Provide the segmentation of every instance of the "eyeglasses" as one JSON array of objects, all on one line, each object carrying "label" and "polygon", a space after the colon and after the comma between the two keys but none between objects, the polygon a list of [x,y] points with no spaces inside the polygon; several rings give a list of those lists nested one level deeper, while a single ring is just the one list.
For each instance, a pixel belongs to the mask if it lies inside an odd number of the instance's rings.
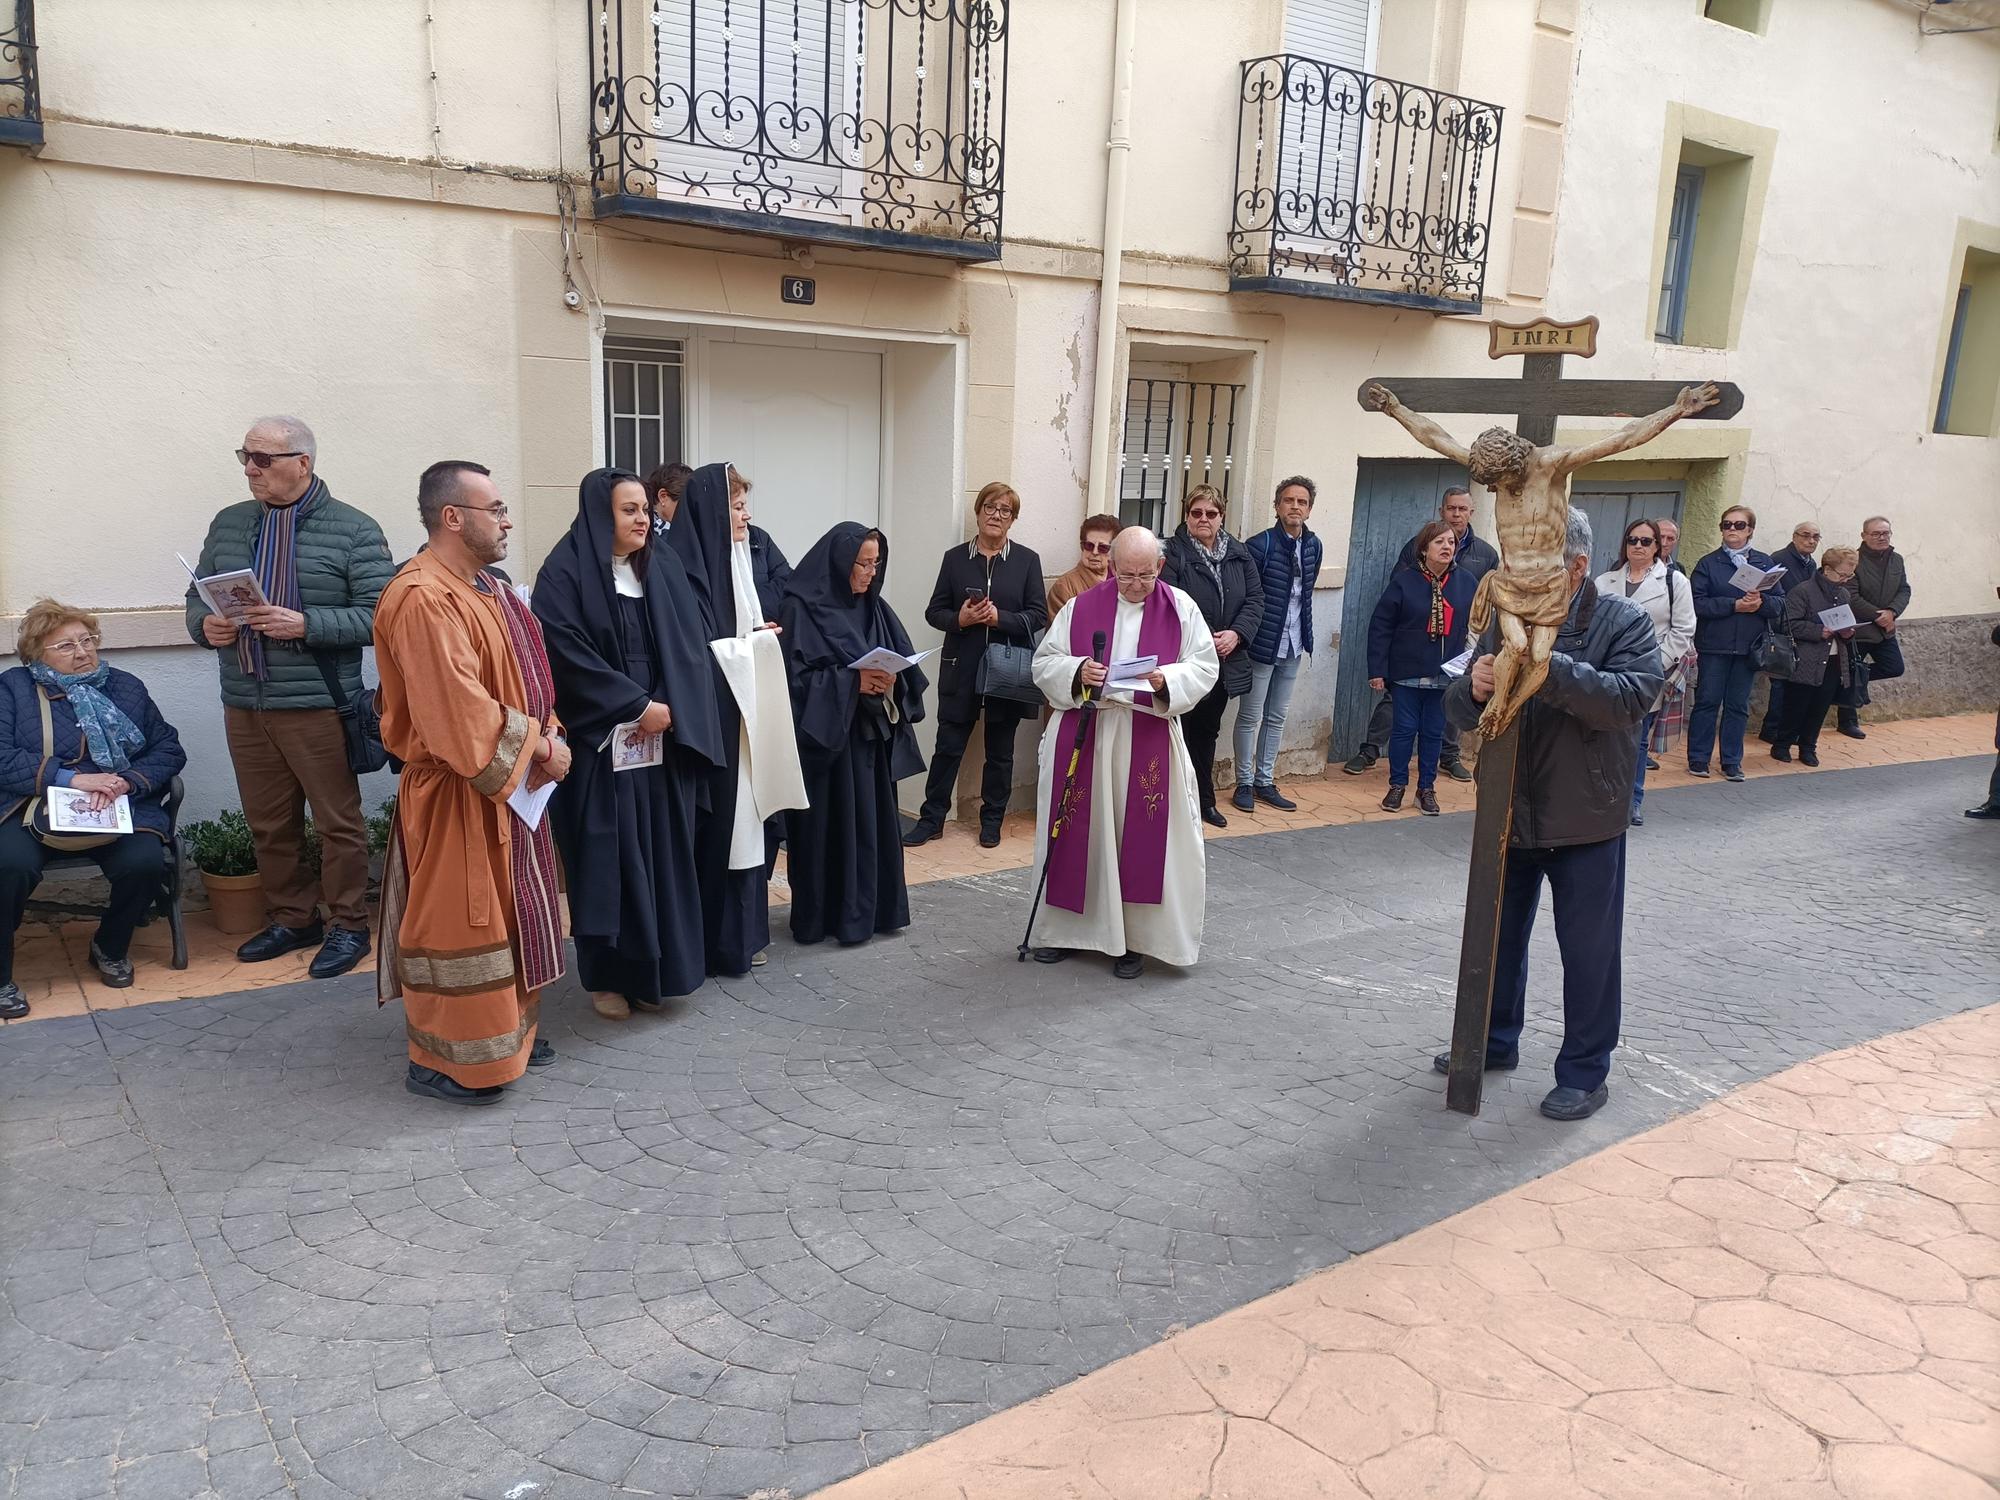
[{"label": "eyeglasses", "polygon": [[854,569],[865,573],[872,574],[878,571],[880,566],[879,560],[863,561],[857,559],[856,563],[853,565]]},{"label": "eyeglasses", "polygon": [[45,643],[45,650],[71,656],[85,655],[96,650],[101,643],[101,636],[94,634]]},{"label": "eyeglasses", "polygon": [[1150,584],[1156,581],[1158,577],[1158,569],[1140,574],[1131,574],[1120,572],[1114,574],[1116,581],[1122,585],[1131,585]]},{"label": "eyeglasses", "polygon": [[507,505],[503,503],[493,506],[482,506],[458,504],[447,507],[464,511],[478,511],[492,515],[498,521],[504,521],[508,519],[510,513]]},{"label": "eyeglasses", "polygon": [[1203,508],[1190,510],[1186,513],[1188,519],[1220,519],[1222,515],[1221,510]]},{"label": "eyeglasses", "polygon": [[1799,530],[1793,534],[1802,539],[1817,540],[1821,538],[1821,533],[1816,530]]},{"label": "eyeglasses", "polygon": [[1752,528],[1748,521],[1738,520],[1726,520],[1720,523],[1720,529],[1724,531],[1748,531]]},{"label": "eyeglasses", "polygon": [[234,453],[239,465],[251,465],[260,470],[267,470],[276,462],[281,459],[302,457],[307,456],[302,452],[296,451],[275,453],[239,448]]},{"label": "eyeglasses", "polygon": [[1658,545],[1654,538],[1634,535],[1624,538],[1624,545],[1629,548],[1635,546],[1652,547]]},{"label": "eyeglasses", "polygon": [[979,514],[989,516],[1007,516],[1011,518],[1014,513],[1013,507],[1004,502],[995,501],[980,507]]},{"label": "eyeglasses", "polygon": [[1112,542],[1086,541],[1081,542],[1081,548],[1084,553],[1091,555],[1108,555],[1112,549]]}]

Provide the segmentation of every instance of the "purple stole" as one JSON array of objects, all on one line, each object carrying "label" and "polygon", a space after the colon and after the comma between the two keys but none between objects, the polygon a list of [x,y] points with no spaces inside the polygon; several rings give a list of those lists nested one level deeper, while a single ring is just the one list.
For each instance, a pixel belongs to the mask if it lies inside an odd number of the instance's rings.
[{"label": "purple stole", "polygon": [[[1131,754],[1119,851],[1119,890],[1124,903],[1158,905],[1163,899],[1172,779],[1169,721],[1151,713],[1135,712],[1132,716]],[[1084,910],[1090,854],[1091,800],[1095,778],[1094,719],[1079,762],[1071,800],[1051,807],[1051,824],[1061,819],[1065,836],[1049,841],[1047,898],[1050,905],[1081,914]],[[1166,584],[1157,584],[1143,607],[1136,655],[1156,655],[1161,664],[1177,663],[1182,644],[1180,616]],[[1118,598],[1116,580],[1109,578],[1077,596],[1071,607],[1070,650],[1102,629],[1108,642],[1114,638]],[[1081,707],[1064,712],[1056,741],[1057,747],[1074,743]],[[1151,707],[1152,694],[1144,691],[1134,695],[1136,704]]]}]

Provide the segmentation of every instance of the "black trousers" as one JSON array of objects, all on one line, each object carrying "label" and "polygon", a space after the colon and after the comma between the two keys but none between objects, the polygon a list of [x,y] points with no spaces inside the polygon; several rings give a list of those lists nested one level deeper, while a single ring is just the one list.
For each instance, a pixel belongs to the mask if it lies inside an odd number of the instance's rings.
[{"label": "black trousers", "polygon": [[[126,958],[133,934],[160,887],[166,851],[161,840],[148,832],[133,832],[88,852],[111,885],[111,898],[94,940],[108,959]],[[0,984],[11,981],[15,934],[24,915],[26,904],[54,853],[32,837],[17,817],[0,826]]]},{"label": "black trousers", "polygon": [[[1386,751],[1393,733],[1394,703],[1392,691],[1385,689],[1377,695],[1360,750],[1380,759]],[[1462,758],[1460,729],[1446,719],[1440,764],[1455,764]]]},{"label": "black trousers", "polygon": [[1625,878],[1625,837],[1600,842],[1547,849],[1508,849],[1488,1042],[1489,1059],[1516,1054],[1525,1022],[1529,943],[1545,878],[1551,889],[1556,934],[1563,972],[1564,1037],[1554,1068],[1557,1085],[1592,1091],[1606,1080],[1622,1020],[1622,930]]},{"label": "black trousers", "polygon": [[1231,698],[1220,680],[1211,691],[1181,718],[1185,742],[1196,778],[1200,807],[1204,812],[1215,810],[1214,759],[1221,721]]},{"label": "black trousers", "polygon": [[963,721],[941,718],[926,781],[926,795],[920,811],[920,820],[939,827],[950,817],[959,769],[974,726],[983,717],[986,727],[981,794],[981,827],[997,825],[1005,816],[1012,790],[1016,729],[1029,711],[1029,705],[999,698],[980,699],[980,717]]}]

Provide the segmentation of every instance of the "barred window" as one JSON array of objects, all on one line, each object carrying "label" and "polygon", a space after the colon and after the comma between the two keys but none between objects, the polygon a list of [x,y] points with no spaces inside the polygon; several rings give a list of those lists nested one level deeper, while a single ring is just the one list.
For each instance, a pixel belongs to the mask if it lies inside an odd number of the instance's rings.
[{"label": "barred window", "polygon": [[605,454],[607,464],[643,476],[661,463],[684,461],[683,394],[686,352],[682,340],[613,334],[604,344],[604,386]]}]

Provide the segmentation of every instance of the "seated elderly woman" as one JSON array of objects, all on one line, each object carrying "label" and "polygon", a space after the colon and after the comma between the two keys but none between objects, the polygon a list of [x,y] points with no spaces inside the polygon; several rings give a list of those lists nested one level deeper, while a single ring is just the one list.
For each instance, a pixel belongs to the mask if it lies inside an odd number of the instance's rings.
[{"label": "seated elderly woman", "polygon": [[122,988],[134,983],[128,945],[160,882],[170,821],[161,801],[187,760],[174,727],[165,721],[140,679],[100,662],[97,617],[43,598],[29,608],[18,627],[17,648],[22,664],[0,674],[0,1017],[19,1018],[30,1010],[12,976],[14,936],[49,857],[79,847],[80,837],[51,831],[47,803],[51,787],[83,792],[85,807],[99,812],[127,797],[133,832],[110,835],[86,850],[111,884],[111,898],[88,952],[105,985]]}]

